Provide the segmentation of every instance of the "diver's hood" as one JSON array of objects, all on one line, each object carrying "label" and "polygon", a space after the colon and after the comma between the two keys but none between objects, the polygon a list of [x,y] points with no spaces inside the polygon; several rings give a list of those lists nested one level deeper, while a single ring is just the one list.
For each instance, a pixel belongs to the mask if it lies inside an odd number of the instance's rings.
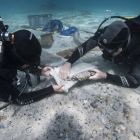
[{"label": "diver's hood", "polygon": [[38,40],[35,36],[35,35],[30,32],[31,31],[23,30],[19,30],[13,33],[14,34],[14,38],[13,49],[12,48],[13,55],[15,55],[18,60],[22,61],[23,64],[38,65],[39,65],[40,61],[41,50],[41,46]]},{"label": "diver's hood", "polygon": [[104,31],[101,35],[99,39],[100,44],[101,44],[106,47],[114,49],[111,47],[114,47],[114,45],[117,46],[121,44],[123,44],[127,42],[129,37],[129,29],[127,25],[122,21],[114,21],[114,22],[109,25],[110,26],[105,27]]}]

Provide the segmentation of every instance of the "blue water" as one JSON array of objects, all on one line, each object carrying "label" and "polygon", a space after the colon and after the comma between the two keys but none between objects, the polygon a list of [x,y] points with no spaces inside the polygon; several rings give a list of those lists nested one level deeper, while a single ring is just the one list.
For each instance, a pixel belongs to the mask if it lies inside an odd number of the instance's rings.
[{"label": "blue water", "polygon": [[3,14],[10,14],[10,15],[18,12],[20,13],[27,12],[31,12],[52,10],[55,11],[55,10],[60,12],[61,11],[79,10],[100,11],[107,9],[113,10],[117,12],[126,12],[139,14],[140,12],[140,0],[102,0],[103,1],[99,0],[0,0],[0,13]]},{"label": "blue water", "polygon": [[115,15],[136,16],[140,14],[140,0],[101,0],[53,0],[0,0],[0,17],[1,15],[6,23],[7,24],[11,26],[10,30],[14,30],[18,27],[15,26],[27,25],[28,23],[28,18],[27,20],[28,15],[35,14],[48,13],[52,14],[54,18],[60,18],[69,16],[79,14],[80,12],[84,14],[89,13],[96,15],[96,17],[103,17],[113,15]]}]

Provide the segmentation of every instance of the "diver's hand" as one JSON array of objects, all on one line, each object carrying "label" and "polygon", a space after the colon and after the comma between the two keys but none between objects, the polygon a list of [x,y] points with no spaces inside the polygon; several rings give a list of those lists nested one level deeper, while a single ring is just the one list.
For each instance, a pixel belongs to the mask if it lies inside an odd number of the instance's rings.
[{"label": "diver's hand", "polygon": [[52,68],[51,67],[47,67],[47,66],[43,68],[41,72],[41,76],[42,75],[47,77],[50,76],[50,72]]},{"label": "diver's hand", "polygon": [[60,78],[64,80],[66,80],[69,76],[71,68],[71,63],[67,62],[60,68],[59,74]]},{"label": "diver's hand", "polygon": [[95,80],[106,79],[107,75],[108,74],[97,69],[93,69],[91,70],[95,72],[95,74],[94,75],[89,77],[89,79]]},{"label": "diver's hand", "polygon": [[62,85],[52,85],[55,92],[59,93],[64,92],[64,86]]}]

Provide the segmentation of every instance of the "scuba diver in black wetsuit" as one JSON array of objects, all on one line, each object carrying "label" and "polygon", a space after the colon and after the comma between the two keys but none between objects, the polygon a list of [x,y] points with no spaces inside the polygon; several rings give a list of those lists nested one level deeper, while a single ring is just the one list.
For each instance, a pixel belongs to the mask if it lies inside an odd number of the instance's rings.
[{"label": "scuba diver in black wetsuit", "polygon": [[[45,98],[46,96],[51,94],[55,92],[62,92],[62,89],[63,85],[52,85],[43,89],[36,91],[30,92],[26,94],[24,91],[25,88],[28,83],[31,84],[30,81],[30,77],[28,71],[30,71],[35,74],[40,75],[48,76],[49,74],[49,67],[39,67],[40,64],[41,46],[38,41],[34,34],[29,31],[25,30],[19,30],[11,34],[11,33],[7,32],[8,26],[4,25],[2,19],[0,22],[0,45],[1,49],[0,54],[0,100],[6,102],[22,105],[28,104],[39,100]],[[17,72],[17,70],[21,70],[25,72],[26,74],[26,81],[24,86],[22,90],[20,92],[13,84],[16,78]]]},{"label": "scuba diver in black wetsuit", "polygon": [[97,80],[102,79],[113,84],[114,84],[125,87],[135,88],[139,86],[140,84],[140,16],[134,17],[136,18],[127,19],[123,17],[113,16],[115,17],[110,17],[113,18],[120,18],[125,20],[125,23],[121,20],[115,21],[113,22],[109,25],[103,28],[101,28],[102,24],[109,19],[111,18],[106,19],[101,23],[94,36],[89,39],[76,49],[72,55],[62,67],[61,66],[60,72],[60,76],[62,79],[66,79],[69,75],[72,64],[89,51],[97,46],[99,46],[103,53],[103,58],[111,61],[117,64],[121,64],[123,65],[128,64],[129,68],[130,68],[128,73],[127,73],[123,76],[117,75],[113,75],[106,72],[103,72],[97,69],[93,69],[94,72],[95,70],[95,75],[90,77],[89,79]]}]

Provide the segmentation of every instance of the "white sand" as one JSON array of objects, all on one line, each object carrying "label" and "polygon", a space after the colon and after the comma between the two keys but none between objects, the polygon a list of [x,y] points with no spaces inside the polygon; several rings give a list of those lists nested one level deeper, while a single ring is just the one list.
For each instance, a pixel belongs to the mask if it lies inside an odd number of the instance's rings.
[{"label": "white sand", "polygon": [[[78,84],[71,89],[68,94],[54,94],[53,96],[43,99],[43,100],[33,104],[20,107],[12,105],[0,112],[0,140],[118,140],[140,140],[140,89],[131,89],[123,88],[113,85],[99,82],[87,81]],[[65,19],[65,23],[76,26],[80,29],[80,41],[83,42],[92,35],[81,30],[84,30],[94,32],[100,22],[104,18],[104,14],[100,15],[96,13],[79,16],[73,18]],[[96,66],[102,70],[107,71],[113,73],[121,73],[122,69],[118,68],[117,66],[104,61],[101,57],[101,53],[98,51],[92,51],[85,56],[77,62],[77,64],[82,62],[91,64]],[[69,48],[73,48],[77,46],[72,37],[63,37],[55,33],[54,38],[54,43],[52,47],[47,51],[55,53]],[[9,19],[6,19],[7,23],[11,23],[12,29],[20,29],[20,25],[28,25],[26,16],[18,15],[17,16],[13,16]],[[45,61],[49,64],[53,59],[52,65],[62,64],[65,61],[59,57],[55,56],[51,57],[44,53],[43,58],[51,61]],[[55,14],[55,18],[56,17],[62,16],[60,18],[66,17],[66,14],[62,13]],[[39,38],[41,32],[32,30]],[[47,85],[40,85],[40,87]],[[2,105],[1,101],[0,105]]]}]

